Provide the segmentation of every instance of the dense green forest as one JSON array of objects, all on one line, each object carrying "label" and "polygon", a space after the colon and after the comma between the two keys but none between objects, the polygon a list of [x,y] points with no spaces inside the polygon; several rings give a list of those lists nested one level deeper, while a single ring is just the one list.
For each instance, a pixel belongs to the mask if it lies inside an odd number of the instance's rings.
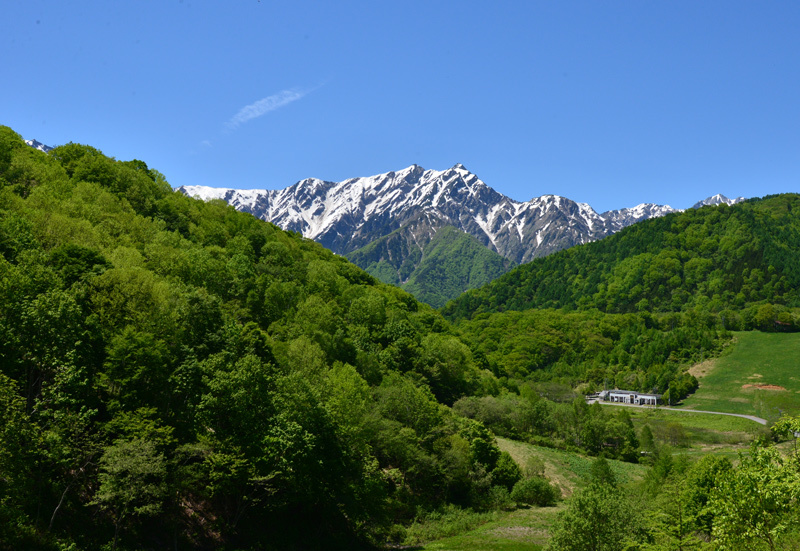
[{"label": "dense green forest", "polygon": [[485,394],[496,383],[492,374],[479,368],[441,315],[402,290],[384,284],[315,243],[238,212],[220,201],[204,203],[173,192],[162,175],[139,160],[119,162],[88,146],[69,143],[46,154],[28,147],[16,133],[0,128],[0,547],[98,548],[103,544],[131,548],[329,548],[381,540],[393,525],[413,519],[419,506],[430,508],[446,503],[482,508],[494,487],[514,485],[514,474],[482,424],[453,414],[447,406],[465,394]]},{"label": "dense green forest", "polygon": [[596,310],[568,312],[548,309],[478,315],[474,319],[461,321],[457,328],[483,365],[494,373],[504,385],[509,386],[508,381],[529,381],[559,383],[586,393],[606,388],[622,388],[664,394],[664,402],[677,401],[685,397],[697,387],[697,381],[690,375],[683,373],[685,367],[719,353],[730,340],[732,334],[717,327],[715,318],[694,312],[653,315],[646,312],[635,314],[605,314]]},{"label": "dense green forest", "polygon": [[421,301],[439,308],[469,289],[478,288],[510,270],[514,263],[484,246],[474,237],[451,226],[440,227],[430,239],[427,235],[416,235],[435,231],[430,226],[422,224],[423,228],[412,228],[407,225],[372,243],[347,255],[349,259],[383,282],[400,286]]},{"label": "dense green forest", "polygon": [[470,318],[477,314],[537,308],[597,309],[607,313],[698,311],[710,312],[718,317],[720,326],[729,329],[751,329],[774,330],[776,322],[796,328],[795,317],[786,309],[800,307],[800,250],[794,245],[800,242],[800,195],[784,194],[728,206],[724,205],[691,210],[640,222],[600,241],[568,249],[519,267],[482,288],[467,292],[444,308],[445,315],[452,319]]}]

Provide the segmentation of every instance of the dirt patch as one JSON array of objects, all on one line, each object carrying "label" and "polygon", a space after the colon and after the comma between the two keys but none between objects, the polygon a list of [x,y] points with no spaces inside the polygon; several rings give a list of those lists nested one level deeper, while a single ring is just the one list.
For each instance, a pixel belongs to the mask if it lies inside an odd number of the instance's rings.
[{"label": "dirt patch", "polygon": [[699,379],[705,376],[709,373],[716,367],[717,361],[716,359],[711,359],[694,365],[688,369],[688,373],[695,377]]},{"label": "dirt patch", "polygon": [[746,378],[750,379],[758,379],[763,378],[763,375],[755,373],[755,374],[752,375]]},{"label": "dirt patch", "polygon": [[787,389],[779,385],[763,384],[742,384],[742,389],[754,388],[760,390],[784,391]]}]

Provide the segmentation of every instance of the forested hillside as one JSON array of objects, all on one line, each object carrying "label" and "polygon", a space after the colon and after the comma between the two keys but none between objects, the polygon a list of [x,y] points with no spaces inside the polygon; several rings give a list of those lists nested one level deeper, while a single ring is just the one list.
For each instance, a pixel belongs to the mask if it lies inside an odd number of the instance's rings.
[{"label": "forested hillside", "polygon": [[141,161],[115,161],[90,146],[69,143],[46,154],[29,147],[11,129],[0,127],[0,548],[177,548],[345,548],[383,539],[393,525],[413,519],[419,505],[430,509],[446,503],[482,507],[495,484],[507,485],[516,479],[490,474],[509,465],[482,424],[456,416],[444,404],[497,385],[492,374],[477,367],[467,346],[454,336],[441,315],[402,290],[376,282],[370,275],[311,241],[239,212],[220,201],[205,203],[173,192],[162,175]]},{"label": "forested hillside", "polygon": [[451,226],[436,229],[422,222],[413,227],[409,224],[382,238],[375,241],[364,247],[346,255],[352,261],[380,280],[400,286],[412,294],[419,300],[438,308],[444,306],[447,301],[461,294],[464,290],[480,287],[506,272],[514,265],[513,261],[506,259],[482,245],[476,238]]},{"label": "forested hillside", "polygon": [[794,319],[785,309],[800,306],[800,250],[795,245],[800,242],[800,195],[784,194],[727,206],[707,207],[640,222],[600,241],[566,250],[519,267],[484,287],[466,293],[445,307],[444,314],[453,319],[469,318],[479,313],[540,308],[598,309],[609,313],[686,311],[692,309],[713,313],[726,328],[756,328],[768,330],[794,323]]},{"label": "forested hillside", "polygon": [[644,221],[597,242],[575,247],[521,266],[484,287],[466,293],[443,308],[445,315],[457,321],[458,330],[477,356],[501,381],[544,381],[561,383],[585,391],[603,388],[619,388],[662,393],[666,403],[679,401],[695,390],[698,382],[684,371],[689,365],[719,353],[730,339],[730,330],[797,331],[800,275],[800,195],[781,195],[729,206],[706,207]]}]

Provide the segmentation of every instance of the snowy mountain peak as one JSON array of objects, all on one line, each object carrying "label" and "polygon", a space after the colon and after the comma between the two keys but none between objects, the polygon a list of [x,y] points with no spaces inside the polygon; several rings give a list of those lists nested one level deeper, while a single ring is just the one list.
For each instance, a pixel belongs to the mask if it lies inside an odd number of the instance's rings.
[{"label": "snowy mountain peak", "polygon": [[[206,199],[221,198],[239,209],[315,240],[339,254],[348,254],[408,224],[415,224],[426,227],[426,239],[431,239],[439,227],[452,226],[473,236],[490,249],[520,264],[571,246],[597,240],[641,220],[677,212],[671,206],[648,203],[598,214],[589,204],[575,202],[562,196],[549,194],[519,202],[497,192],[459,163],[451,168],[441,171],[427,169],[415,164],[398,171],[334,182],[308,178],[282,190],[250,190],[218,189],[201,186],[184,186],[178,191]],[[722,195],[706,199],[705,204],[733,203]]]},{"label": "snowy mountain peak", "polygon": [[34,139],[32,140],[25,140],[26,144],[34,148],[44,152],[48,152],[54,148],[41,143]]},{"label": "snowy mountain peak", "polygon": [[453,226],[475,237],[487,247],[516,262],[524,262],[569,246],[601,238],[611,233],[611,227],[589,206],[555,195],[538,197],[526,202],[518,202],[493,190],[458,162],[452,168],[441,171],[425,169],[416,164],[398,171],[335,182],[309,178],[281,190],[251,190],[215,189],[202,186],[183,186],[178,191],[205,199],[222,198],[237,208],[272,222],[285,229],[297,231],[340,254],[347,254],[417,219],[425,219],[428,226],[435,228]]},{"label": "snowy mountain peak", "polygon": [[717,194],[707,198],[693,205],[692,208],[700,208],[704,206],[711,206],[718,205],[722,204],[731,205],[744,201],[746,199],[743,197],[739,197],[735,199],[729,199],[725,196],[721,194]]},{"label": "snowy mountain peak", "polygon": [[616,231],[639,221],[651,218],[664,216],[668,214],[682,211],[679,209],[675,209],[668,205],[659,205],[651,203],[643,203],[633,207],[609,211],[600,214]]}]

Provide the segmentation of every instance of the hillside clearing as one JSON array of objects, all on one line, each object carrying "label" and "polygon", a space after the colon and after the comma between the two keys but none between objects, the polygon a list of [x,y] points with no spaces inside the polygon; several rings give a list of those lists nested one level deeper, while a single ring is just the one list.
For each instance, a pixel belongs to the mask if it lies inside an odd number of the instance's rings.
[{"label": "hillside clearing", "polygon": [[721,357],[693,366],[689,371],[699,379],[699,389],[680,406],[686,409],[714,411],[755,415],[773,422],[783,414],[797,415],[800,411],[800,333],[765,333],[754,331],[737,333],[735,341]]}]

